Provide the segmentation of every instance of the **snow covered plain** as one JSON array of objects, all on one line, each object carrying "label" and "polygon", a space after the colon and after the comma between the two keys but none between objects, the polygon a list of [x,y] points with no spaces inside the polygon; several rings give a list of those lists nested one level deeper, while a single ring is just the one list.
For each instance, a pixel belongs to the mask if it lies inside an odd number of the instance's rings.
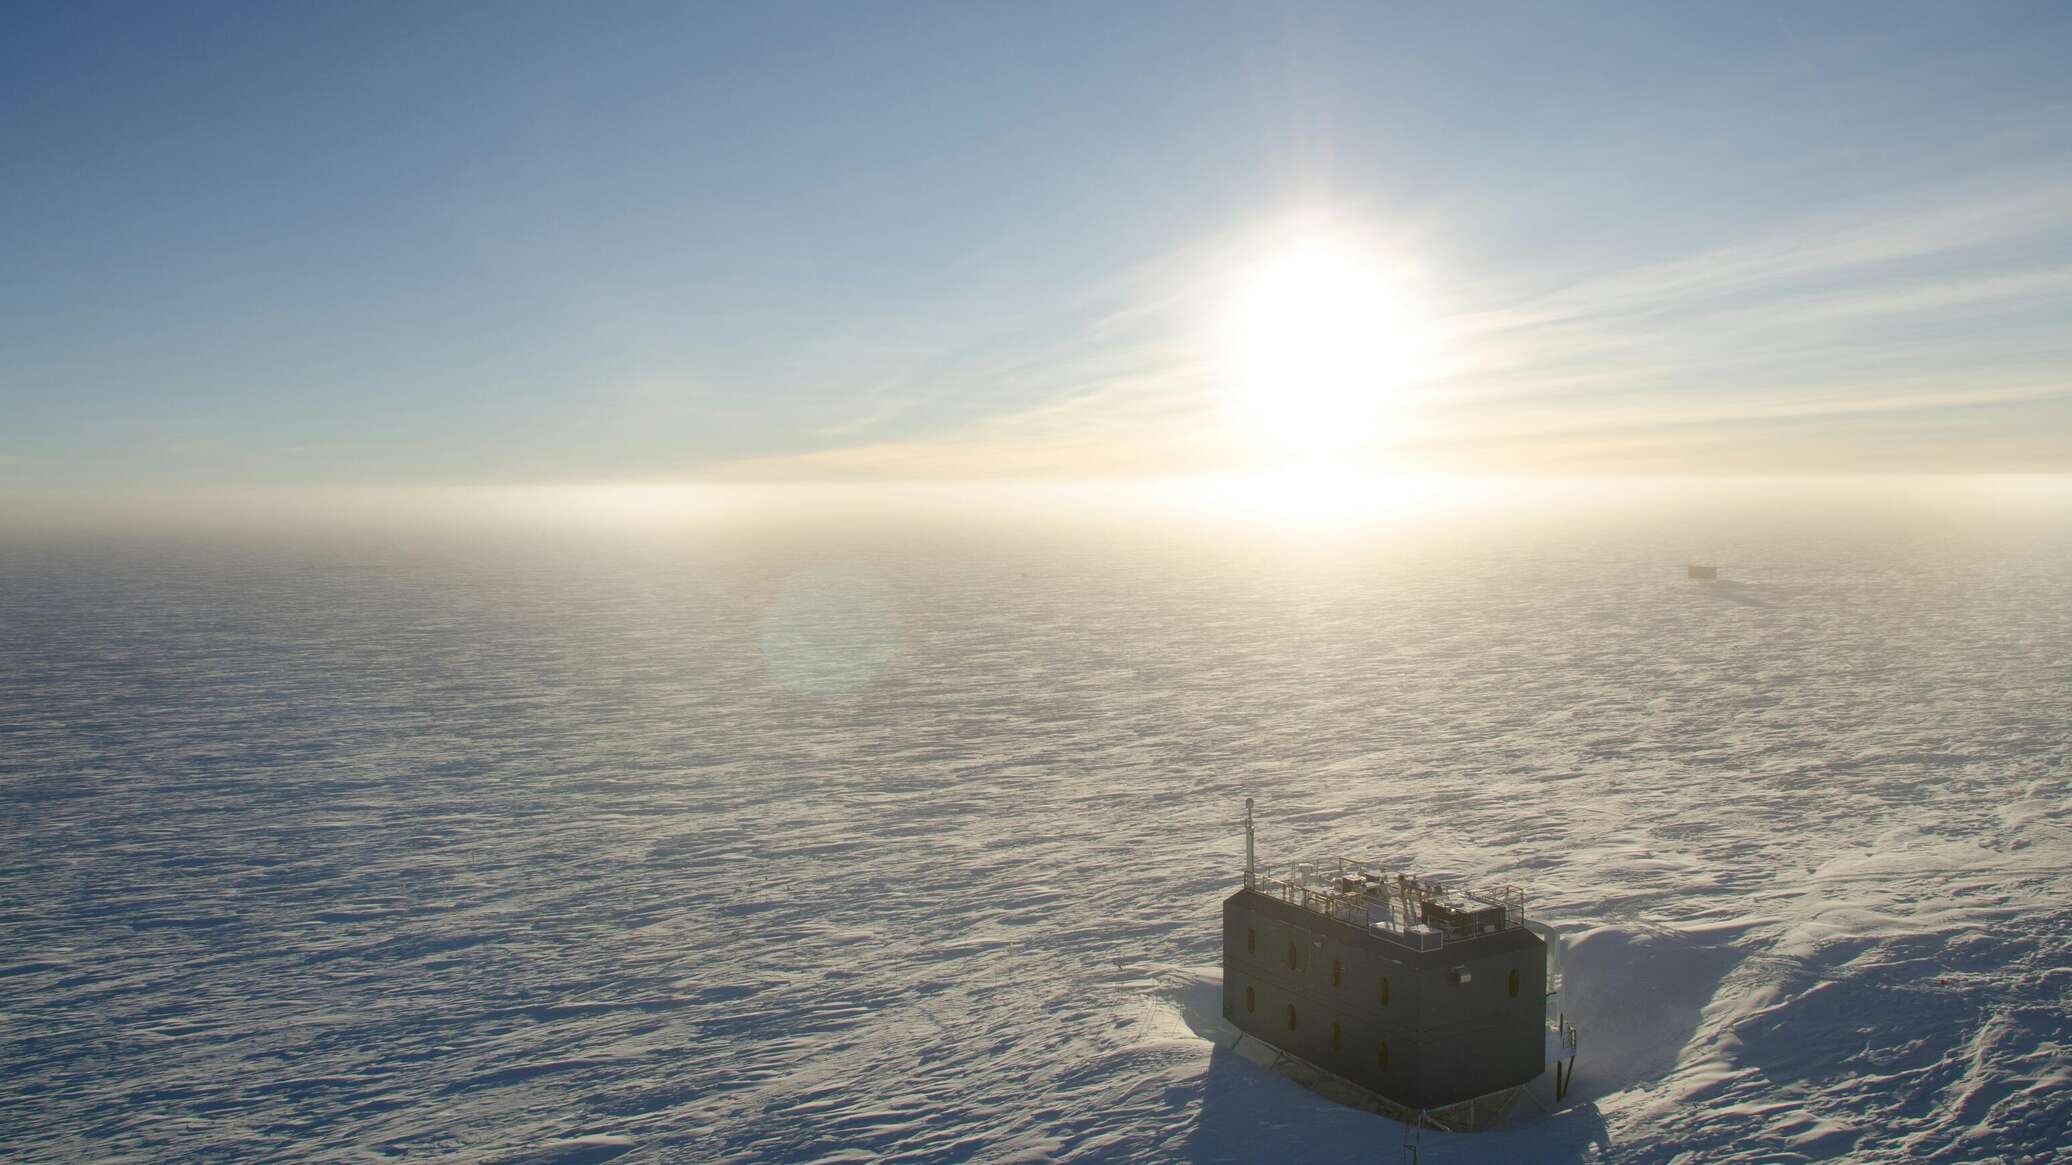
[{"label": "snow covered plain", "polygon": [[[1528,889],[1530,912],[1571,932],[1567,1010],[1584,1028],[1575,1092],[1556,1114],[1497,1133],[1424,1137],[1423,1162],[2042,1162],[2072,1159],[2072,516],[2064,491],[1958,485],[1658,498],[1651,489],[1394,515],[1321,532],[1194,518],[648,522],[602,530],[328,527],[291,534],[7,535],[0,560],[0,1156],[10,1161],[812,1162],[1401,1161],[1401,1126],[1325,1099],[1217,1044],[1217,908],[1239,871],[1241,798],[1259,797],[1263,856],[1285,861],[1342,851]],[[1727,565],[1714,587],[1680,577],[1709,542]]]}]

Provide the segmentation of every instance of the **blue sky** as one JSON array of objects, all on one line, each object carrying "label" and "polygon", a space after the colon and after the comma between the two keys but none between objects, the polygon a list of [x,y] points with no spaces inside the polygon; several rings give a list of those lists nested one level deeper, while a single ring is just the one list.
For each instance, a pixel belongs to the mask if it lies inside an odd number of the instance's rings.
[{"label": "blue sky", "polygon": [[1324,223],[1414,301],[1419,343],[1438,353],[1348,454],[1375,467],[1472,472],[2072,470],[2072,9],[2061,5],[350,5],[14,5],[0,59],[0,485],[30,488],[1153,475],[1222,472],[1284,459],[1233,422],[1216,356],[1223,300],[1292,233]]}]

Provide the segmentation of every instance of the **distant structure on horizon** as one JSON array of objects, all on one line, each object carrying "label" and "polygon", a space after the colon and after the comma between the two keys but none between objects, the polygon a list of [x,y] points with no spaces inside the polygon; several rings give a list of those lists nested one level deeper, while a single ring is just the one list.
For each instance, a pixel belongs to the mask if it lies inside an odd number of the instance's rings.
[{"label": "distant structure on horizon", "polygon": [[1525,921],[1523,891],[1511,886],[1462,893],[1369,863],[1337,858],[1327,865],[1304,863],[1285,870],[1260,871],[1255,864],[1253,802],[1247,798],[1244,886],[1223,902],[1223,1013],[1242,1033],[1379,1098],[1383,1110],[1407,1123],[1459,1130],[1501,1123],[1527,1085],[1554,1065],[1556,1099],[1564,1097],[1573,1069],[1576,1034],[1552,1005],[1560,986],[1557,934]]},{"label": "distant structure on horizon", "polygon": [[1718,577],[1718,569],[1716,564],[1709,564],[1692,563],[1687,566],[1687,577],[1692,580],[1705,581],[1715,581]]}]

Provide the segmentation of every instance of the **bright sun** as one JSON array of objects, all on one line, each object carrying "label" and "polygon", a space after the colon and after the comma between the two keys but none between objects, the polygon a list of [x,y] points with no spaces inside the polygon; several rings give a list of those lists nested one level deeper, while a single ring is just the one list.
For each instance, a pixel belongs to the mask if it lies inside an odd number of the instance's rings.
[{"label": "bright sun", "polygon": [[1251,270],[1241,283],[1229,324],[1231,401],[1239,426],[1278,456],[1317,459],[1335,458],[1378,437],[1399,386],[1412,374],[1417,337],[1400,289],[1352,248],[1327,241],[1308,241],[1286,248]]}]

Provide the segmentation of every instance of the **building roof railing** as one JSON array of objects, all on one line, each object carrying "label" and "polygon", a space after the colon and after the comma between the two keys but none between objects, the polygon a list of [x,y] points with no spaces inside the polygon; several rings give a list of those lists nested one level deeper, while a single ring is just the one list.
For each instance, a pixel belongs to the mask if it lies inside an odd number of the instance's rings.
[{"label": "building roof railing", "polygon": [[1525,922],[1525,896],[1519,887],[1506,885],[1477,889],[1455,889],[1435,879],[1421,879],[1388,870],[1384,865],[1339,856],[1328,863],[1308,863],[1247,873],[1246,886],[1305,910],[1361,928],[1390,941],[1421,951],[1522,926]]}]

